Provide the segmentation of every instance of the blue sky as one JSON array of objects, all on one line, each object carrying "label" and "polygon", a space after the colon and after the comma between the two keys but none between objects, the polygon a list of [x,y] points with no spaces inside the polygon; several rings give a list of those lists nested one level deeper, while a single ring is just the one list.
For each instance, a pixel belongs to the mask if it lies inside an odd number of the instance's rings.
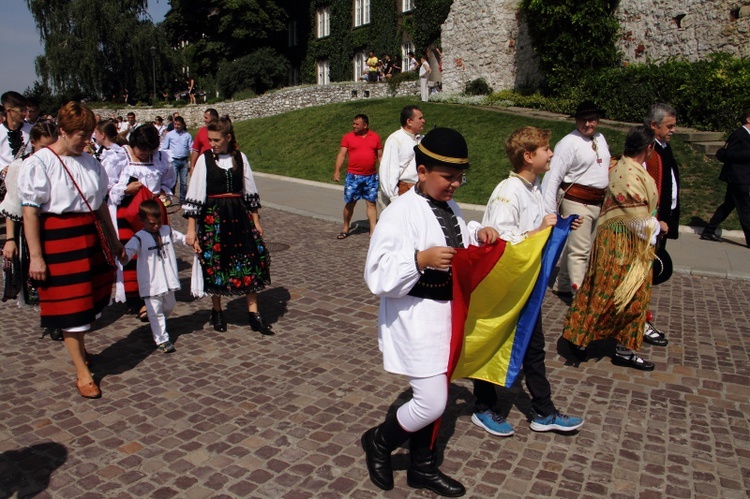
[{"label": "blue sky", "polygon": [[[43,52],[43,47],[40,40],[33,17],[29,11],[24,0],[0,0],[2,7],[3,26],[0,30],[0,82],[0,93],[10,90],[24,92],[37,79],[34,67],[35,58]],[[148,0],[148,11],[155,22],[160,22],[170,7],[168,0]]]}]

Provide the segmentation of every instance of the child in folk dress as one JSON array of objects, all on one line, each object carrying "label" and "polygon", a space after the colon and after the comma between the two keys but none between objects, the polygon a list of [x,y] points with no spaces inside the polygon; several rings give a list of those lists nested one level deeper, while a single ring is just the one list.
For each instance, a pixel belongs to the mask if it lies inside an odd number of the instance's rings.
[{"label": "child in folk dress", "polygon": [[176,351],[166,329],[166,320],[173,310],[176,303],[174,292],[180,289],[180,285],[174,245],[177,242],[185,244],[185,236],[167,225],[162,225],[162,215],[158,200],[143,200],[139,207],[139,216],[144,228],[136,233],[125,246],[125,256],[119,259],[124,266],[137,254],[137,275],[140,296],[144,299],[148,317],[154,340],[159,350],[166,354]]}]

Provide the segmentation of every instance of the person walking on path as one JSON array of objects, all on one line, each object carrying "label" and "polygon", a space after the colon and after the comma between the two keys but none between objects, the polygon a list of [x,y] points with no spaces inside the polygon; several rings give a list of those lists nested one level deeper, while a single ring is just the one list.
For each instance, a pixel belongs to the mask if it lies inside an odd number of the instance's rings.
[{"label": "person walking on path", "polygon": [[221,305],[222,296],[245,295],[250,327],[264,335],[274,335],[271,327],[264,322],[258,310],[257,293],[270,284],[270,254],[262,238],[263,232],[258,211],[261,207],[259,195],[247,157],[238,148],[230,119],[223,118],[207,124],[207,133],[212,149],[199,157],[189,183],[187,196],[183,205],[183,215],[188,221],[186,243],[194,248],[199,266],[193,265],[191,293],[198,298],[206,294],[211,296],[212,304],[211,321],[215,331],[223,332],[228,329]]},{"label": "person walking on path", "polygon": [[459,132],[446,128],[436,128],[428,133],[415,150],[419,183],[383,211],[370,243],[365,269],[365,280],[371,292],[380,298],[378,337],[386,371],[406,376],[413,391],[413,398],[386,416],[384,423],[365,432],[361,440],[371,481],[384,491],[394,488],[391,452],[409,439],[410,463],[406,481],[412,488],[426,488],[442,496],[457,497],[465,494],[464,486],[438,469],[438,452],[433,441],[436,422],[444,412],[448,399],[449,380],[447,376],[451,333],[452,278],[450,268],[455,249],[471,244],[493,244],[497,238],[497,230],[482,227],[476,222],[465,225],[460,209],[452,198],[469,166],[467,144]]},{"label": "person walking on path", "polygon": [[[553,227],[557,222],[557,214],[545,214],[539,176],[548,171],[553,154],[549,147],[550,131],[528,126],[514,131],[505,143],[505,149],[514,169],[508,178],[498,184],[490,197],[482,221],[482,225],[491,227],[498,231],[500,238],[511,244],[517,244],[548,227]],[[545,355],[545,339],[540,315],[537,321],[524,356],[522,366],[525,382],[531,396],[530,428],[535,431],[552,431],[573,432],[584,424],[582,419],[561,413],[553,403],[551,386],[546,374]],[[473,382],[476,400],[474,412],[471,419],[473,423],[491,434],[506,437],[514,434],[514,429],[504,416],[498,412],[497,385],[476,378]],[[579,229],[581,222],[579,217],[572,224],[572,229]]]},{"label": "person walking on path", "polygon": [[417,173],[414,158],[414,148],[421,139],[420,133],[424,130],[425,121],[422,111],[416,105],[408,105],[402,109],[400,117],[401,128],[390,135],[385,143],[379,170],[380,194],[380,200],[384,207],[388,205],[400,195],[409,190],[417,182]]},{"label": "person walking on path", "polygon": [[[96,124],[94,113],[76,102],[69,102],[58,112],[59,139],[51,145],[37,152],[25,163],[18,176],[18,191],[23,209],[23,223],[29,254],[29,277],[37,283],[40,305],[41,326],[51,330],[58,328],[62,330],[65,344],[76,371],[75,385],[81,396],[88,398],[99,398],[102,392],[94,381],[88,366],[84,337],[90,326],[109,303],[115,273],[107,262],[101,245],[109,242],[115,255],[122,255],[123,249],[109,215],[106,202],[108,180],[106,171],[94,157],[84,152]],[[100,221],[103,234],[98,234],[93,221],[94,216]]]},{"label": "person walking on path", "polygon": [[219,120],[219,115],[217,109],[209,108],[205,110],[203,117],[204,119],[204,126],[199,129],[195,136],[190,157],[190,167],[189,172],[191,175],[199,156],[212,149],[208,139],[207,130],[207,125],[212,121]]},{"label": "person walking on path", "polygon": [[[174,125],[174,129],[166,134],[164,141],[162,142],[161,149],[170,153],[172,167],[175,172],[175,178],[179,179],[180,187],[180,201],[184,200],[187,192],[189,163],[193,142],[192,136],[187,132],[185,121],[181,116],[173,117]],[[171,190],[175,191],[176,183]]]},{"label": "person walking on path", "polygon": [[560,259],[560,269],[553,288],[556,293],[569,296],[577,291],[583,280],[592,246],[597,222],[609,179],[610,154],[607,142],[603,135],[597,131],[600,119],[605,113],[593,101],[584,101],[577,107],[574,117],[577,128],[557,143],[550,166],[550,171],[543,177],[542,188],[546,213],[557,213],[564,218],[576,214],[582,221],[581,227],[570,234]]},{"label": "person walking on path", "polygon": [[718,227],[730,214],[736,208],[745,237],[747,246],[750,247],[750,108],[746,108],[740,117],[741,127],[734,131],[728,138],[725,146],[716,157],[724,163],[719,178],[727,184],[724,202],[717,209],[707,225],[702,232],[700,238],[704,240],[721,241],[715,233]]},{"label": "person walking on path", "polygon": [[[673,107],[663,103],[657,103],[651,107],[644,121],[644,125],[651,128],[655,134],[656,145],[655,150],[646,163],[648,173],[655,180],[659,193],[658,211],[657,216],[658,220],[664,224],[656,249],[657,254],[664,253],[666,249],[667,239],[677,239],[679,235],[680,206],[679,199],[679,172],[678,165],[669,142],[676,129],[677,113]],[[668,342],[665,333],[654,326],[651,320],[646,320],[644,341],[655,346],[666,346]]]},{"label": "person walking on path", "polygon": [[562,337],[571,344],[573,353],[580,358],[585,358],[587,346],[593,341],[613,337],[618,343],[611,363],[644,371],[654,371],[655,363],[645,360],[634,352],[640,349],[644,336],[647,311],[652,289],[652,267],[658,235],[667,226],[655,217],[659,198],[657,185],[642,166],[654,151],[654,131],[649,127],[641,125],[631,129],[626,138],[623,156],[613,169],[606,197],[603,203],[596,232],[596,239],[584,281],[565,317]]},{"label": "person walking on path", "polygon": [[340,182],[340,171],[347,156],[348,160],[344,194],[345,206],[343,212],[343,230],[338,234],[337,239],[345,239],[350,234],[350,224],[356,204],[359,199],[364,199],[366,204],[366,211],[369,224],[369,231],[371,236],[375,227],[377,218],[377,203],[379,180],[377,165],[382,158],[383,148],[379,135],[373,131],[369,129],[369,118],[363,114],[359,114],[354,117],[352,125],[352,131],[344,135],[340,144],[340,149],[336,159],[333,178],[335,182]]},{"label": "person walking on path", "polygon": [[166,328],[166,321],[176,305],[175,292],[180,289],[180,284],[174,245],[178,242],[185,245],[185,236],[167,225],[163,225],[159,201],[151,199],[142,202],[138,208],[138,215],[143,225],[143,229],[137,232],[125,246],[125,254],[120,257],[120,263],[124,266],[137,254],[137,265],[139,292],[145,303],[153,338],[159,350],[163,353],[173,353],[175,349]]}]

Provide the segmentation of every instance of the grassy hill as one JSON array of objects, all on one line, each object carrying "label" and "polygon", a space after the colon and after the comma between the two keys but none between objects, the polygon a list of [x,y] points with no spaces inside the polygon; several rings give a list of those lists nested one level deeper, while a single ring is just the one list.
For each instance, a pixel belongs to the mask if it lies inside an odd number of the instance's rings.
[{"label": "grassy hill", "polygon": [[[277,116],[235,123],[235,128],[241,149],[246,153],[254,170],[305,179],[333,183],[332,176],[341,136],[351,130],[351,122],[355,114],[364,113],[369,117],[371,129],[379,133],[383,141],[399,127],[399,114],[403,106],[419,102],[409,98],[359,100],[347,103],[303,109]],[[553,145],[574,128],[574,123],[540,120],[472,107],[433,103],[419,103],[426,120],[425,132],[438,125],[458,129],[467,138],[471,168],[468,174],[468,183],[456,192],[457,201],[484,205],[498,181],[506,178],[511,168],[504,151],[503,144],[512,131],[524,125],[531,125],[551,129]],[[682,224],[705,225],[715,209],[723,200],[725,184],[717,180],[720,164],[714,160],[709,160],[675,137],[672,142],[681,173]],[[600,127],[607,140],[613,154],[621,154],[625,133]],[[729,229],[739,229],[739,222],[734,213],[722,227]]]}]

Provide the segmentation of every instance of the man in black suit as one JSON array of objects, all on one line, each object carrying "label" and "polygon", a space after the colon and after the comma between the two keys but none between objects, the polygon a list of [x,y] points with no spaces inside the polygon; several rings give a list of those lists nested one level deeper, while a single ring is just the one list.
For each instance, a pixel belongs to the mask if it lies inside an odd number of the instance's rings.
[{"label": "man in black suit", "polygon": [[727,182],[727,187],[724,202],[719,206],[701,235],[701,239],[713,241],[721,241],[715,233],[718,225],[726,219],[736,207],[747,244],[750,248],[750,108],[744,110],[740,118],[741,127],[734,131],[728,138],[722,154],[717,153],[717,158],[724,163],[719,178],[721,180]]},{"label": "man in black suit", "polygon": [[[655,179],[659,194],[659,205],[657,215],[660,225],[661,232],[657,244],[657,252],[665,249],[667,239],[677,239],[679,235],[679,217],[680,213],[679,194],[679,173],[678,166],[669,143],[676,128],[676,110],[670,105],[659,103],[652,106],[644,120],[644,125],[654,130],[656,141],[655,152],[649,159],[646,164],[649,174]],[[643,338],[645,342],[657,346],[666,346],[668,342],[664,333],[660,331],[648,320]]]}]

